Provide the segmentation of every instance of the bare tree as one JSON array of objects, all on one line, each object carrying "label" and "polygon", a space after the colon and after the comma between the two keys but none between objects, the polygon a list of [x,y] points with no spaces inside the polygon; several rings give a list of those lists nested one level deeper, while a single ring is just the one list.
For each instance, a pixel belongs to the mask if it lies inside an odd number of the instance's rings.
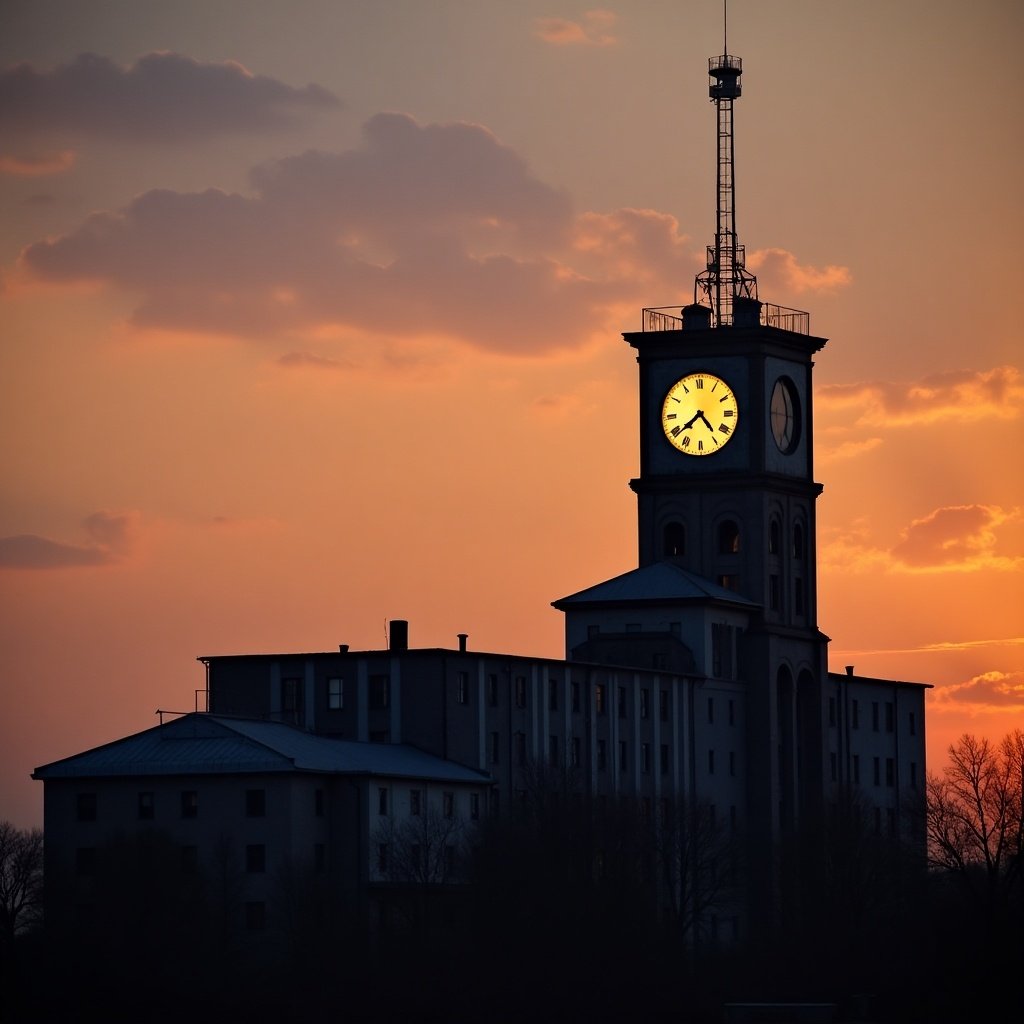
[{"label": "bare tree", "polygon": [[14,936],[37,922],[41,914],[43,870],[43,833],[40,829],[19,830],[8,821],[0,822],[0,942],[12,941]]},{"label": "bare tree", "polygon": [[927,787],[927,829],[929,865],[960,878],[977,902],[993,908],[1004,905],[1020,887],[1024,844],[1024,816],[1022,812],[1022,782],[1024,778],[1024,732],[1017,730],[1004,737],[998,746],[966,733],[949,748],[950,763],[940,776],[929,776]]}]

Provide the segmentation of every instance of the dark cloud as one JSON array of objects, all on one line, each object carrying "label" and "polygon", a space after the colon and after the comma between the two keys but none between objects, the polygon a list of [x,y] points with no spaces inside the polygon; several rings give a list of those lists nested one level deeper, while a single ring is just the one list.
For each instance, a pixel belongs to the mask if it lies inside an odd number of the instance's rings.
[{"label": "dark cloud", "polygon": [[256,194],[247,198],[214,190],[185,194],[158,189],[142,195],[121,211],[96,213],[68,235],[28,247],[22,264],[49,281],[98,281],[137,289],[143,295],[134,320],[142,326],[263,336],[332,326],[386,334],[455,336],[490,349],[519,352],[579,344],[600,319],[602,306],[634,290],[612,271],[602,280],[582,275],[564,261],[572,252],[574,222],[567,196],[534,178],[521,158],[482,127],[464,124],[420,126],[408,116],[379,115],[366,124],[364,146],[342,154],[308,153],[260,167],[252,173]]},{"label": "dark cloud", "polygon": [[123,560],[134,540],[137,526],[137,516],[133,513],[96,512],[83,520],[82,526],[90,541],[86,544],[73,544],[54,540],[33,534],[24,534],[0,538],[0,568],[15,569],[54,569],[109,565]]},{"label": "dark cloud", "polygon": [[339,106],[338,99],[316,84],[295,88],[270,77],[252,74],[236,62],[204,63],[174,53],[156,52],[144,55],[127,69],[95,54],[81,54],[72,62],[43,72],[26,63],[0,71],[0,128],[9,135],[53,130],[156,141],[174,141],[204,135],[257,131],[291,124],[300,113]]}]

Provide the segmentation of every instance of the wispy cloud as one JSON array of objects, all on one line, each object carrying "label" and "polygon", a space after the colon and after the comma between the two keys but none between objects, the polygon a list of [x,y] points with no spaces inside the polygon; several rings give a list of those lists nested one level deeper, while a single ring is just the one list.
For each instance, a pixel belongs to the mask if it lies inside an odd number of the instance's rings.
[{"label": "wispy cloud", "polygon": [[979,674],[962,683],[942,685],[934,690],[929,701],[931,710],[961,710],[964,705],[1002,710],[1013,709],[1024,711],[1024,672],[1007,672],[992,670]]},{"label": "wispy cloud", "polygon": [[0,173],[20,177],[36,177],[53,175],[65,172],[73,166],[76,160],[76,151],[67,149],[55,152],[21,155],[0,154]]},{"label": "wispy cloud", "polygon": [[852,274],[846,266],[828,265],[820,268],[799,263],[795,255],[781,248],[767,248],[750,252],[747,261],[749,268],[757,273],[764,283],[784,293],[799,295],[807,293],[831,293],[848,286],[852,281]]},{"label": "wispy cloud", "polygon": [[586,12],[581,20],[574,20],[558,17],[543,17],[534,20],[534,34],[544,42],[556,46],[576,46],[605,47],[615,45],[618,41],[613,31],[617,18],[616,13],[606,10],[597,9]]},{"label": "wispy cloud", "polygon": [[21,134],[64,133],[124,138],[149,142],[258,131],[292,124],[301,113],[339,107],[339,99],[317,84],[296,88],[272,78],[253,74],[236,62],[203,62],[171,52],[151,52],[126,68],[96,54],[80,54],[74,61],[41,71],[26,62],[0,71],[0,127],[9,138]]},{"label": "wispy cloud", "polygon": [[88,516],[81,524],[88,539],[85,543],[69,543],[31,534],[14,535],[0,538],[0,568],[31,570],[60,569],[110,565],[124,561],[130,553],[138,533],[139,517],[135,512],[116,513],[101,511]]}]

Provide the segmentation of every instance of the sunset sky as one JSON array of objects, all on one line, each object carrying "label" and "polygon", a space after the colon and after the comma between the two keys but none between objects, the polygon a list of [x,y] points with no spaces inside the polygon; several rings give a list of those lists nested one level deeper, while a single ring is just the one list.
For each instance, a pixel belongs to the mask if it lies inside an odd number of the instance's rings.
[{"label": "sunset sky", "polygon": [[[549,602],[636,566],[635,498],[627,483],[638,471],[636,364],[620,333],[639,329],[641,307],[687,303],[714,232],[715,109],[707,100],[707,57],[723,52],[721,0],[632,0],[596,6],[571,0],[3,0],[0,9],[0,819],[41,825],[43,786],[28,779],[34,767],[157,724],[156,709],[191,710],[204,679],[198,655],[384,647],[387,619],[408,618],[412,646],[454,646],[465,631],[471,648],[560,658],[563,620]],[[1019,248],[1024,232],[1024,5],[1017,0],[731,0],[728,46],[744,60],[743,96],[736,105],[737,223],[764,300],[811,311],[811,332],[830,339],[815,366],[820,628],[831,637],[830,668],[936,684],[928,698],[929,768],[940,769],[947,745],[965,730],[996,739],[1024,723],[1024,296]]]}]

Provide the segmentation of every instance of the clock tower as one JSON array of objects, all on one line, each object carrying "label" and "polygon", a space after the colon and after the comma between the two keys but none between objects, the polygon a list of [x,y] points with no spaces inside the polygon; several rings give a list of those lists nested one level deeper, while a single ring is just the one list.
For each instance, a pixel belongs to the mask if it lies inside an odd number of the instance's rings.
[{"label": "clock tower", "polygon": [[[749,878],[753,892],[773,893],[779,865],[774,852],[818,822],[823,809],[826,723],[827,639],[817,626],[815,501],[823,488],[813,478],[812,358],[827,342],[810,334],[808,314],[762,301],[737,236],[735,218],[733,104],[741,95],[742,61],[727,52],[709,60],[709,95],[716,108],[717,213],[715,239],[689,305],[643,309],[642,329],[623,336],[635,352],[639,370],[639,475],[629,483],[638,498],[638,569],[554,603],[566,613],[567,658],[610,662],[628,648],[635,665],[676,670],[689,662],[706,694],[722,692],[743,707],[746,780],[741,824],[750,841]],[[696,773],[692,798],[715,802],[717,783]]]}]

